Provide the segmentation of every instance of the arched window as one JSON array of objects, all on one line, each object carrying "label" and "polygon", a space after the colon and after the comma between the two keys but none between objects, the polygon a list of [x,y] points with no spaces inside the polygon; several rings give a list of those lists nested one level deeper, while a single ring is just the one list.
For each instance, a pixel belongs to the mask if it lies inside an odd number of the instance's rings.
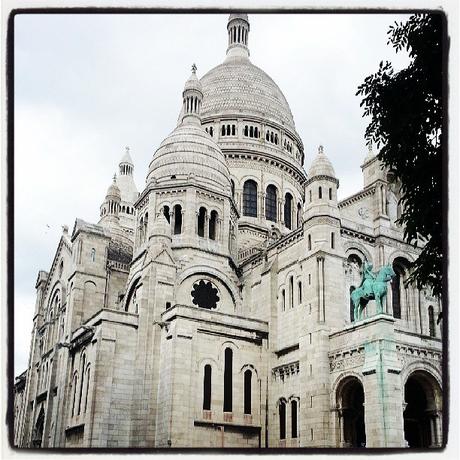
[{"label": "arched window", "polygon": [[275,141],[275,144],[278,145],[278,136],[276,133],[274,137]]},{"label": "arched window", "polygon": [[396,275],[391,281],[392,301],[393,313],[393,317],[399,319],[401,318],[402,303],[401,292],[404,287],[404,283],[406,275],[407,269],[407,264],[405,260],[401,258],[397,258],[393,264],[393,268]]},{"label": "arched window", "polygon": [[332,200],[332,188],[329,188],[329,200]]},{"label": "arched window", "polygon": [[279,406],[279,426],[280,432],[279,430],[280,435],[280,439],[283,440],[286,438],[286,405],[284,401],[280,401]]},{"label": "arched window", "polygon": [[259,132],[257,127],[255,127],[254,130],[254,137],[257,138],[259,137]]},{"label": "arched window", "polygon": [[218,216],[217,211],[213,210],[210,215],[209,226],[209,238],[212,240],[216,240],[217,230],[217,220]]},{"label": "arched window", "polygon": [[233,179],[231,179],[231,187],[232,197],[235,197],[235,181],[234,183]]},{"label": "arched window", "polygon": [[86,359],[86,355],[84,352],[81,357],[81,361],[80,374],[82,376],[82,380],[80,384],[78,400],[78,406],[77,415],[80,415],[81,411],[82,397],[83,393],[84,379],[85,373]]},{"label": "arched window", "polygon": [[78,374],[79,373],[75,372],[72,384],[72,405],[71,416],[72,418],[75,414],[75,410],[77,395],[78,378]]},{"label": "arched window", "polygon": [[299,306],[302,302],[302,283],[300,280],[298,283],[298,300]]},{"label": "arched window", "polygon": [[309,190],[309,201],[311,204],[312,200],[312,192],[313,191]]},{"label": "arched window", "polygon": [[213,129],[212,125],[209,129],[209,132],[212,137],[213,135]]},{"label": "arched window", "polygon": [[298,437],[298,430],[297,426],[298,414],[298,405],[297,400],[292,400],[291,403],[291,437],[294,439]]},{"label": "arched window", "polygon": [[254,133],[253,126],[250,126],[249,131],[249,137],[252,138],[254,137]]},{"label": "arched window", "polygon": [[284,210],[284,217],[285,225],[288,229],[292,229],[292,204],[293,198],[291,194],[290,193],[286,193],[285,197]]},{"label": "arched window", "polygon": [[252,373],[249,369],[244,372],[244,414],[251,414],[252,410],[251,409],[251,389]]},{"label": "arched window", "polygon": [[319,199],[322,199],[322,187],[320,186],[319,185],[318,194]]},{"label": "arched window", "polygon": [[428,308],[429,324],[429,334],[431,337],[435,337],[436,335],[435,325],[434,310],[433,306],[430,305]]},{"label": "arched window", "polygon": [[198,230],[198,236],[203,237],[205,236],[205,221],[207,212],[205,208],[203,207],[202,206],[199,210],[198,217],[197,215],[198,223],[198,227],[197,232]]},{"label": "arched window", "polygon": [[86,379],[85,377],[86,382],[84,406],[84,410],[85,414],[87,410],[88,398],[89,389],[90,381],[90,377],[91,373],[90,370],[90,366],[88,366],[86,372]]},{"label": "arched window", "polygon": [[297,208],[297,227],[300,227],[302,224],[302,208],[301,203],[298,203]]},{"label": "arched window", "polygon": [[244,128],[244,136],[247,137],[248,137],[248,128],[247,124]]},{"label": "arched window", "polygon": [[138,313],[137,291],[139,287],[139,277],[137,280],[133,282],[128,292],[128,293],[125,306],[125,311],[134,313]]},{"label": "arched window", "polygon": [[95,260],[96,252],[95,248],[93,248],[91,249],[91,253],[90,257],[92,262],[96,261]]},{"label": "arched window", "polygon": [[232,125],[232,130],[231,134],[234,136],[236,133],[236,126],[234,125]]},{"label": "arched window", "polygon": [[265,205],[265,209],[266,219],[272,221],[277,222],[277,190],[275,186],[271,184],[267,187],[266,192]]},{"label": "arched window", "polygon": [[293,308],[294,306],[294,287],[293,276],[291,276],[289,280],[289,288],[290,304],[290,308]]},{"label": "arched window", "polygon": [[312,245],[311,234],[308,234],[308,250],[310,251],[312,249]]},{"label": "arched window", "polygon": [[282,308],[284,312],[286,308],[286,300],[285,289],[283,289],[282,292]]},{"label": "arched window", "polygon": [[177,204],[176,204],[173,209],[174,209],[174,234],[181,234],[182,230],[182,210],[181,205]]},{"label": "arched window", "polygon": [[331,232],[331,241],[330,239],[331,248],[334,249],[335,247],[335,236],[334,232]]},{"label": "arched window", "polygon": [[211,410],[211,394],[212,370],[211,365],[207,364],[204,366],[203,389],[203,410]]},{"label": "arched window", "polygon": [[230,125],[227,125],[226,129],[226,133],[228,137],[229,136],[231,132],[231,130]]},{"label": "arched window", "polygon": [[232,395],[233,365],[233,352],[231,348],[225,348],[224,359],[225,360],[224,367],[224,399],[223,412],[232,412]]},{"label": "arched window", "polygon": [[226,133],[225,129],[225,125],[222,125],[222,133],[221,131],[222,136],[225,136],[225,131]]},{"label": "arched window", "polygon": [[274,136],[272,131],[270,134],[270,142],[273,143],[274,143]]},{"label": "arched window", "polygon": [[267,142],[268,141],[270,140],[270,135],[268,131],[267,130],[265,138]]},{"label": "arched window", "polygon": [[[164,205],[163,208],[163,213],[165,217],[169,224],[170,222],[170,209],[168,205]],[[147,214],[145,219],[147,220]]]},{"label": "arched window", "polygon": [[243,190],[243,216],[257,217],[257,183],[253,180],[248,180],[244,183]]}]

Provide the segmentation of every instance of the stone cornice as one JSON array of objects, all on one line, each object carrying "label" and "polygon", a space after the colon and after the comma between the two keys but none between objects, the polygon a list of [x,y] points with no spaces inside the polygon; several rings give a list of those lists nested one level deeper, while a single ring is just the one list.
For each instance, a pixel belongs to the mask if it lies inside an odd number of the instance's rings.
[{"label": "stone cornice", "polygon": [[332,176],[326,175],[315,175],[315,176],[308,178],[306,182],[305,181],[305,186],[311,185],[310,184],[313,182],[317,180],[327,180],[333,182],[339,187],[339,180],[336,178]]}]

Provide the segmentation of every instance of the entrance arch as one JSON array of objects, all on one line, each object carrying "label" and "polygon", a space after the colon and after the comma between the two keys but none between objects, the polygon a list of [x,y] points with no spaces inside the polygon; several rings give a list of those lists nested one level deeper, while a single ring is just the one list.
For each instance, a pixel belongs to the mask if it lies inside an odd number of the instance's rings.
[{"label": "entrance arch", "polygon": [[337,401],[340,423],[340,443],[341,447],[350,447],[357,448],[366,446],[365,420],[364,415],[364,391],[362,383],[357,377],[351,376],[344,379],[339,385],[337,389]]},{"label": "entrance arch", "polygon": [[410,374],[405,384],[404,391],[405,400],[404,407],[404,434],[408,447],[413,448],[418,448],[437,447],[441,446],[441,429],[442,397],[441,390],[437,381],[432,375],[425,371],[418,370]]}]

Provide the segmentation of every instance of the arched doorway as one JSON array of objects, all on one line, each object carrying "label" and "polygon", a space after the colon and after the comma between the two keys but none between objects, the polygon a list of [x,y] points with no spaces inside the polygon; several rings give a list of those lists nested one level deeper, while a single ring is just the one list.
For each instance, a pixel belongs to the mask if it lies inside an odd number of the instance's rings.
[{"label": "arched doorway", "polygon": [[437,447],[441,445],[441,414],[442,402],[441,391],[437,382],[431,375],[423,371],[416,371],[410,375],[405,384],[404,430],[405,438],[408,447],[413,448],[418,448]]},{"label": "arched doorway", "polygon": [[338,409],[340,420],[340,443],[341,447],[352,447],[357,448],[366,446],[365,420],[364,415],[364,391],[361,382],[355,377],[348,377],[340,385],[337,391]]}]

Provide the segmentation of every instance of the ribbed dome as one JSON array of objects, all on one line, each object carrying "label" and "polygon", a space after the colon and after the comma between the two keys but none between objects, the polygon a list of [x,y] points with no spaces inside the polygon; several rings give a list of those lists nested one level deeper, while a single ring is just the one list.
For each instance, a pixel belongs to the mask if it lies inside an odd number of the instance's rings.
[{"label": "ribbed dome", "polygon": [[158,182],[169,181],[173,175],[178,179],[182,176],[193,176],[198,182],[223,192],[230,187],[230,173],[224,155],[218,146],[204,130],[199,123],[182,123],[163,141],[155,153],[150,164],[147,181],[154,179]]},{"label": "ribbed dome", "polygon": [[116,183],[116,176],[114,176],[112,184],[109,187],[107,191],[106,197],[109,198],[116,198],[121,199],[121,195],[120,190]]},{"label": "ribbed dome", "polygon": [[202,88],[204,97],[201,112],[202,118],[225,115],[251,115],[261,117],[276,122],[289,128],[295,132],[295,123],[288,102],[275,82],[262,70],[251,63],[246,56],[228,56],[224,62],[211,70],[201,78]]},{"label": "ribbed dome", "polygon": [[327,176],[335,178],[335,172],[331,162],[325,154],[322,146],[320,146],[318,150],[318,154],[313,161],[310,167],[308,174],[309,178],[317,176]]}]

